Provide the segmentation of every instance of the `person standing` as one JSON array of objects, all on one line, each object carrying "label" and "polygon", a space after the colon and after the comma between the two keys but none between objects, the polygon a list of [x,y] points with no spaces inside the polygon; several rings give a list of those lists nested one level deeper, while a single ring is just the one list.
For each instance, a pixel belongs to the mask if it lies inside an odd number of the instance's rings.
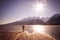
[{"label": "person standing", "polygon": [[22,27],[24,33],[24,24]]}]

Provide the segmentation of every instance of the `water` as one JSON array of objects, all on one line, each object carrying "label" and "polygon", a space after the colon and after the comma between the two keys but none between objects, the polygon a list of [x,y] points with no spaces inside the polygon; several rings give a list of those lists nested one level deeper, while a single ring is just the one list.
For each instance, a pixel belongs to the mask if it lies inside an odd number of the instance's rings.
[{"label": "water", "polygon": [[[45,28],[44,31],[46,33],[56,38],[56,39],[60,39],[60,25],[38,25],[44,27]],[[23,25],[8,25],[6,26],[0,26],[0,32],[5,31],[3,32],[8,32],[6,31],[11,32],[22,32],[22,27]],[[24,30],[30,32],[28,33],[33,33],[34,32],[33,29],[33,25],[24,25],[25,28]],[[35,27],[37,26],[35,25],[34,25]]]}]

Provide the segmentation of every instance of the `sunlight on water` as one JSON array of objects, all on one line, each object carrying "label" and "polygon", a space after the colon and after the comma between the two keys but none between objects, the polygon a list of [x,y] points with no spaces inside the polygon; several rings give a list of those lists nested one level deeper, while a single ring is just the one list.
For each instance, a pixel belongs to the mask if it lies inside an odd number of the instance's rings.
[{"label": "sunlight on water", "polygon": [[34,31],[34,32],[43,33],[45,30],[44,26],[40,25],[33,25],[32,27]]}]

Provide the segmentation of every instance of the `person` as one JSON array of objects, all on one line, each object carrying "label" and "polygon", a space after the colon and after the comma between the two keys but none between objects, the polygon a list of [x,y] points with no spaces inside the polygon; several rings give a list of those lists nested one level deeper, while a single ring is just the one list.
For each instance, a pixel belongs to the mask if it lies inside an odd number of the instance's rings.
[{"label": "person", "polygon": [[24,24],[22,27],[24,33]]}]

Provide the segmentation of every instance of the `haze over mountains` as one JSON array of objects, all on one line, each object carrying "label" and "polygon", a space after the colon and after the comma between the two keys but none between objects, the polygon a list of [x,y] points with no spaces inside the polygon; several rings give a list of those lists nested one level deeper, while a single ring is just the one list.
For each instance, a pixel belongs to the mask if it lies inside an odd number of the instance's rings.
[{"label": "haze over mountains", "polygon": [[29,25],[40,24],[44,24],[44,22],[38,17],[27,17],[29,18],[25,18],[20,21],[17,21],[13,23],[10,23],[11,26],[11,24],[14,25]]},{"label": "haze over mountains", "polygon": [[[48,18],[46,18],[34,17],[30,17],[22,19],[22,20],[11,23],[6,24],[8,25],[30,25],[41,24],[45,24],[43,25],[47,24],[51,25],[51,24],[55,25],[59,25],[60,23],[60,14],[56,14],[54,15],[50,18],[46,17]],[[45,20],[46,22],[44,22]],[[49,21],[47,21],[47,20],[48,20]]]}]

